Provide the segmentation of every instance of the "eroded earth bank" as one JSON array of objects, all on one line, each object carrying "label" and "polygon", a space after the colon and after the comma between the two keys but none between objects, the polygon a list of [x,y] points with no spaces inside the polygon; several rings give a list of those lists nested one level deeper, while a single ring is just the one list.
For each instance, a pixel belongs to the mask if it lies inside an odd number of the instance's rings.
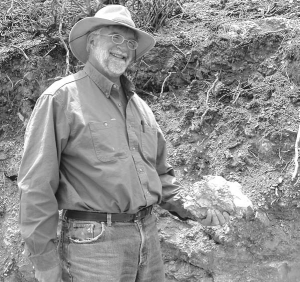
[{"label": "eroded earth bank", "polygon": [[[151,107],[167,138],[169,150],[169,161],[174,167],[188,197],[194,184],[203,181],[205,175],[220,176],[230,182],[238,182],[253,206],[252,212],[232,216],[229,224],[221,228],[205,228],[193,221],[182,222],[163,210],[156,209],[168,282],[244,282],[248,281],[277,282],[300,281],[300,223],[299,180],[297,168],[297,138],[299,123],[300,92],[299,88],[300,32],[300,5],[298,1],[237,1],[197,0],[191,1],[175,1],[177,6],[161,25],[155,28],[156,47],[141,60],[134,64],[128,74],[136,84],[138,93]],[[24,248],[17,225],[19,192],[16,183],[18,168],[22,152],[24,130],[36,100],[46,87],[66,74],[67,64],[66,60],[67,54],[62,39],[66,42],[70,26],[50,25],[52,18],[44,12],[51,7],[51,1],[39,1],[28,9],[29,19],[39,22],[40,26],[31,25],[27,30],[23,28],[20,14],[13,11],[7,12],[12,2],[4,0],[1,14],[0,61],[0,230],[0,281],[34,281],[34,271],[22,254]],[[70,73],[83,67],[69,54]],[[30,21],[24,16],[23,27]],[[19,7],[17,2],[14,7],[16,12]]]}]

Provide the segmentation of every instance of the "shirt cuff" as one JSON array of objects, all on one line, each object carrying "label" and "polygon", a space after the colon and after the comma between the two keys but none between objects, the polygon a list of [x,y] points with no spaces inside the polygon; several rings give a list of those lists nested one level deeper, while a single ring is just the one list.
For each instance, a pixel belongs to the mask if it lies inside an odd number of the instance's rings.
[{"label": "shirt cuff", "polygon": [[162,202],[159,204],[162,208],[167,210],[172,214],[176,216],[181,220],[189,220],[187,219],[193,220],[195,221],[196,219],[195,218],[188,210],[184,209],[182,202],[179,200],[176,201]]},{"label": "shirt cuff", "polygon": [[39,271],[46,271],[51,269],[55,267],[60,264],[60,259],[58,253],[56,249],[53,250],[47,253],[40,255],[31,255],[31,253],[28,257],[29,259],[32,263],[35,269]]}]

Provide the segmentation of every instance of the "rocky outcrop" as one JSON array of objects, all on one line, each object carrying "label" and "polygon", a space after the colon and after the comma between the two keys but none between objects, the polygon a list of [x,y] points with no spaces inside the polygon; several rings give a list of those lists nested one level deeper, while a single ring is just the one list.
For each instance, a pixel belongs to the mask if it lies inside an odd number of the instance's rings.
[{"label": "rocky outcrop", "polygon": [[[239,183],[227,181],[221,176],[206,176],[203,181],[197,182],[191,187],[183,191],[185,206],[195,217],[203,217],[208,209],[217,209],[230,213],[231,219],[225,226],[209,227],[204,227],[196,221],[183,222],[160,211],[158,223],[168,280],[166,281],[210,281],[229,282],[248,281],[248,276],[257,281],[272,281],[276,282],[291,281],[296,281],[299,272],[300,260],[296,257],[300,246],[298,242],[299,235],[288,238],[283,230],[273,225],[274,222],[267,213],[261,210],[254,210],[251,201],[242,191],[242,187]],[[299,215],[300,211],[295,212],[294,217]]]},{"label": "rocky outcrop", "polygon": [[196,218],[201,219],[205,218],[208,209],[216,209],[223,213],[223,212],[227,212],[230,216],[241,217],[245,216],[250,217],[253,212],[253,206],[249,198],[242,193],[241,186],[238,182],[232,182],[226,181],[223,177],[219,176],[212,176],[208,175],[203,177],[205,179],[202,181],[196,182],[191,188],[183,191],[182,194],[185,194],[184,199],[184,207]]}]

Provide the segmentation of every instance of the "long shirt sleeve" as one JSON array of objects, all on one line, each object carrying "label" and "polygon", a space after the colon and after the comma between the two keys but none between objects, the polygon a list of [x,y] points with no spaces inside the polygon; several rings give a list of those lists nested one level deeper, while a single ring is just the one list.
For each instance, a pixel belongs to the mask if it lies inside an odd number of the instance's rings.
[{"label": "long shirt sleeve", "polygon": [[41,270],[52,268],[59,263],[55,242],[56,238],[56,228],[58,220],[58,204],[55,195],[58,188],[59,180],[59,166],[61,153],[66,145],[70,129],[67,118],[65,114],[64,106],[58,98],[51,95],[43,95],[37,102],[25,134],[24,154],[23,156],[18,179],[21,190],[20,215],[20,219],[21,232],[29,252],[31,261]]},{"label": "long shirt sleeve", "polygon": [[161,130],[158,125],[158,141],[157,166],[156,168],[159,175],[162,186],[162,199],[159,205],[163,208],[167,210],[174,215],[181,219],[181,220],[194,219],[194,216],[190,212],[185,209],[183,204],[183,200],[180,195],[180,191],[182,187],[176,178],[172,166],[167,163],[167,150],[166,141]]}]

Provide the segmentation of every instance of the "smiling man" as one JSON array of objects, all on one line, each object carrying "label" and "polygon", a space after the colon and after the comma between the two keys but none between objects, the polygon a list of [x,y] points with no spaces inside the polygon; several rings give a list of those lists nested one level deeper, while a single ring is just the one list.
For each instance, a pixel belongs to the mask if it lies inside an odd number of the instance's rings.
[{"label": "smiling man", "polygon": [[[156,225],[156,219],[152,212],[153,205],[157,204],[184,220],[190,218],[198,221],[205,225],[213,225],[224,224],[228,218],[228,214],[222,214],[218,211],[208,211],[205,219],[193,218],[184,208],[178,193],[181,188],[176,181],[172,167],[166,161],[167,153],[165,140],[152,112],[143,100],[138,97],[132,84],[123,74],[129,65],[154,47],[155,41],[151,35],[135,27],[127,8],[119,5],[109,5],[97,12],[96,16],[83,19],[74,26],[70,34],[70,46],[74,55],[85,64],[84,69],[53,84],[39,97],[26,130],[24,153],[19,173],[18,182],[21,192],[20,213],[20,227],[28,255],[34,266],[36,278],[42,282],[95,282],[164,282],[164,269]],[[62,228],[59,244],[56,239],[58,220],[58,210],[62,210]]]},{"label": "smiling man", "polygon": [[[90,33],[87,40],[87,50],[89,53],[89,61],[93,62],[93,66],[101,73],[112,81],[120,86],[120,76],[125,72],[127,68],[132,62],[134,58],[134,53],[138,45],[135,37],[135,33],[131,30],[125,27],[119,26],[109,26],[97,30]],[[128,44],[121,44],[125,42]]]}]

